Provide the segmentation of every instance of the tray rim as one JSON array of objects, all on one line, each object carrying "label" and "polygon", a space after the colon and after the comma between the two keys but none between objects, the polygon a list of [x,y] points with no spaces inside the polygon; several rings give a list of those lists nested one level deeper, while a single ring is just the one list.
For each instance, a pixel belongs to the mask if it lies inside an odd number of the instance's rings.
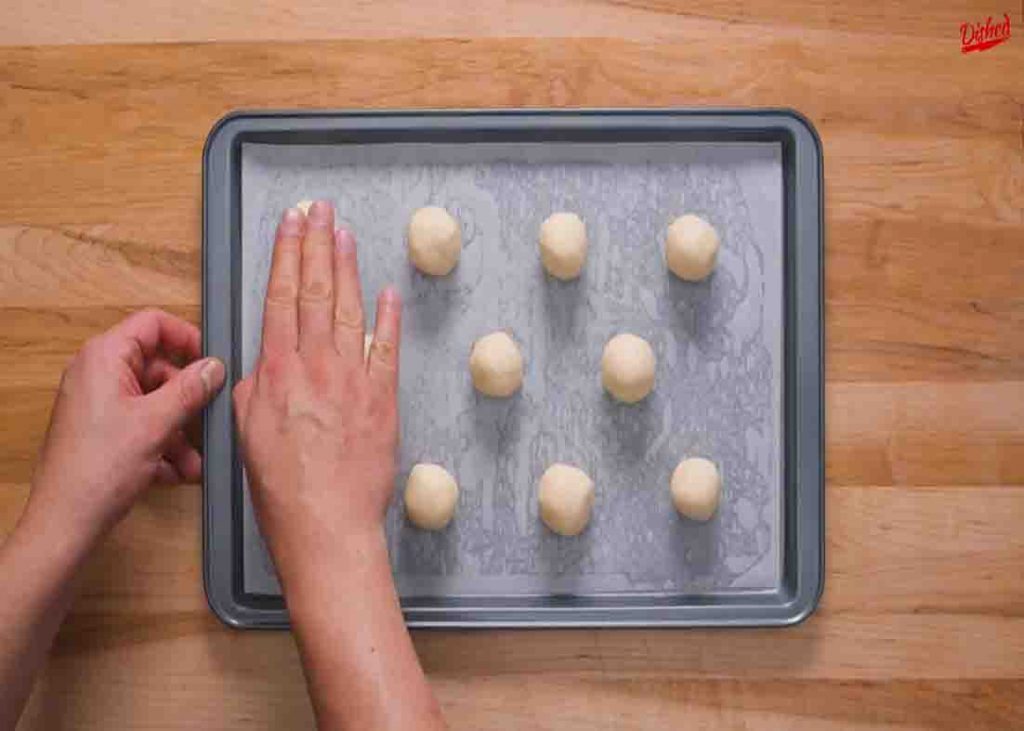
[{"label": "tray rim", "polygon": [[591,597],[520,597],[526,604],[502,607],[499,596],[428,605],[418,598],[402,603],[409,627],[428,628],[742,627],[799,625],[817,608],[824,585],[824,196],[822,143],[812,123],[797,110],[782,108],[533,109],[261,110],[235,110],[224,115],[211,128],[203,147],[202,314],[203,353],[224,359],[230,381],[206,410],[204,421],[203,528],[203,588],[211,611],[230,628],[286,628],[290,625],[282,599],[241,593],[241,554],[236,528],[240,505],[240,471],[231,405],[231,387],[239,377],[240,360],[232,333],[239,318],[232,253],[240,240],[238,167],[242,142],[274,138],[278,144],[339,144],[339,135],[379,136],[362,142],[434,141],[386,137],[405,134],[443,138],[452,134],[515,135],[543,132],[549,135],[591,133],[599,137],[610,132],[671,134],[669,141],[723,142],[774,139],[783,143],[785,245],[783,334],[784,492],[783,589],[692,595],[693,603],[652,602],[653,597],[622,597],[617,605],[600,604]]}]

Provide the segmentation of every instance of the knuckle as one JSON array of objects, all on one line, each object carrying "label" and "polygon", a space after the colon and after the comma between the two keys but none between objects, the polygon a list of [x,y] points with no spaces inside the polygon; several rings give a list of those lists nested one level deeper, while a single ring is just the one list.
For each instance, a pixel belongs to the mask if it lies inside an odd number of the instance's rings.
[{"label": "knuckle", "polygon": [[269,305],[275,305],[292,304],[298,295],[298,288],[295,282],[289,279],[279,279],[269,283],[265,302]]},{"label": "knuckle", "polygon": [[94,364],[102,363],[108,360],[112,350],[110,340],[102,335],[92,337],[85,342],[69,363],[64,372],[72,372],[89,368]]},{"label": "knuckle", "polygon": [[390,373],[397,371],[398,365],[398,358],[397,349],[394,344],[386,341],[376,341],[375,339],[371,347],[371,359],[374,363],[377,369]]},{"label": "knuckle", "polygon": [[304,359],[304,369],[307,375],[308,380],[318,388],[324,389],[333,380],[336,370],[333,360],[321,352],[309,353]]},{"label": "knuckle", "polygon": [[249,388],[250,381],[247,378],[236,383],[232,390],[232,397],[235,404],[236,404],[245,397]]},{"label": "knuckle", "polygon": [[198,377],[183,377],[178,379],[177,397],[182,410],[187,411],[191,410],[202,401],[202,387],[199,381]]},{"label": "knuckle", "polygon": [[259,368],[260,377],[272,383],[277,382],[284,374],[287,368],[287,359],[279,353],[273,351],[269,351],[262,357]]},{"label": "knuckle", "polygon": [[320,278],[315,278],[305,283],[304,283],[301,289],[300,296],[303,302],[319,304],[331,299],[332,293],[330,284],[327,280]]},{"label": "knuckle", "polygon": [[298,373],[297,358],[290,353],[273,352],[265,354],[260,363],[258,370],[255,374],[254,387],[258,384],[260,390],[275,398],[293,386]]},{"label": "knuckle", "polygon": [[[335,397],[344,407],[357,409],[368,400],[369,390],[366,385],[364,372],[359,367],[347,367],[340,370],[340,385],[335,391]],[[346,406],[350,403],[354,406]]]},{"label": "knuckle", "polygon": [[108,339],[101,335],[95,335],[86,340],[75,359],[90,359],[96,357],[107,350]]},{"label": "knuckle", "polygon": [[343,330],[356,332],[364,330],[364,320],[362,312],[357,310],[353,307],[348,307],[340,305],[335,308],[334,317],[336,327]]},{"label": "knuckle", "polygon": [[387,340],[379,339],[375,338],[371,347],[376,359],[383,364],[394,363],[397,359],[397,348],[395,344]]},{"label": "knuckle", "polygon": [[260,384],[261,388],[274,388],[281,379],[282,370],[278,361],[268,358],[261,366],[256,378]]},{"label": "knuckle", "polygon": [[142,309],[129,316],[125,321],[136,323],[136,328],[144,322],[148,328],[150,323],[157,320],[166,314],[155,307],[150,306]]}]

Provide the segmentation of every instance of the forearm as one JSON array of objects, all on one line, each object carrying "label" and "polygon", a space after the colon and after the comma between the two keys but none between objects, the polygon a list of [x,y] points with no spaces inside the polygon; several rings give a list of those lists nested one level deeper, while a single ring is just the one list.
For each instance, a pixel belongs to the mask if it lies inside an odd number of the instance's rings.
[{"label": "forearm", "polygon": [[105,333],[89,339],[63,372],[33,481],[31,497],[17,525],[0,548],[0,729],[13,728],[74,596],[75,575],[106,531],[128,511],[136,497],[156,479],[172,483],[199,480],[202,457],[186,442],[183,430],[224,383],[224,366],[214,359],[200,359],[201,337],[198,328],[163,312],[151,310],[133,315]]},{"label": "forearm", "polygon": [[320,728],[326,729],[356,728],[393,729],[444,729],[441,713],[424,676],[402,616],[391,573],[382,531],[370,535],[345,539],[345,545],[313,560],[307,555],[296,561],[284,560],[280,569],[293,626]]},{"label": "forearm", "polygon": [[88,538],[61,526],[67,525],[58,517],[39,514],[30,505],[13,531],[0,549],[0,584],[3,588],[0,598],[0,728],[13,728],[30,694],[34,681],[44,662],[73,597],[75,576],[88,550]]}]

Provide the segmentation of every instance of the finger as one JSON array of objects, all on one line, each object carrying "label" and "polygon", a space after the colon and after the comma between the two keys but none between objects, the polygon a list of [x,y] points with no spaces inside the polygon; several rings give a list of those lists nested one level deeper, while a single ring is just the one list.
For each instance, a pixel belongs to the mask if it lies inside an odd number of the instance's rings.
[{"label": "finger", "polygon": [[184,483],[185,481],[179,473],[174,465],[164,458],[160,456],[156,468],[156,473],[154,479],[155,483],[166,485],[175,485]]},{"label": "finger", "polygon": [[179,431],[173,436],[164,453],[164,459],[173,466],[176,472],[180,477],[182,482],[193,483],[199,481],[202,475],[202,460],[199,454],[188,441],[184,433]]},{"label": "finger", "polygon": [[158,356],[146,362],[140,380],[144,393],[149,393],[161,386],[182,370],[165,358]]},{"label": "finger", "polygon": [[332,205],[325,201],[317,201],[310,207],[305,236],[302,245],[301,268],[301,282],[299,300],[299,350],[318,349],[331,346],[333,339],[333,325],[334,213]]},{"label": "finger", "polygon": [[289,208],[284,214],[277,228],[270,274],[268,281],[264,311],[261,349],[263,353],[288,352],[296,350],[298,345],[298,298],[300,278],[301,244],[306,218],[298,208]]},{"label": "finger", "polygon": [[397,388],[399,346],[401,323],[401,300],[397,291],[392,287],[387,287],[378,297],[375,328],[367,365],[370,380],[384,390],[393,393]]},{"label": "finger", "polygon": [[197,416],[223,385],[225,378],[224,364],[216,358],[207,358],[191,364],[182,370],[162,386],[143,398],[145,406],[163,437],[169,435],[185,426],[189,420]]},{"label": "finger", "polygon": [[148,309],[133,314],[109,330],[105,336],[115,349],[116,355],[128,363],[137,377],[142,374],[147,359],[163,354],[175,356],[189,363],[201,356],[201,335],[199,329],[192,323],[158,309]]},{"label": "finger", "polygon": [[363,351],[365,328],[361,286],[359,275],[355,239],[351,232],[340,227],[335,233],[334,282],[334,340],[337,351],[346,358],[356,363],[364,363]]},{"label": "finger", "polygon": [[248,412],[249,403],[253,387],[253,377],[249,376],[236,384],[233,390],[234,409],[237,429],[240,433],[246,421]]}]

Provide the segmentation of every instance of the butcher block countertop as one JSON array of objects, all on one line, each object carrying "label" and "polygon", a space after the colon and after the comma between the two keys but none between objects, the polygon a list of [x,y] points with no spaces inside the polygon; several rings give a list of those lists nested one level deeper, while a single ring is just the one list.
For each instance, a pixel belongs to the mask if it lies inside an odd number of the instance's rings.
[{"label": "butcher block countertop", "polygon": [[[158,306],[199,322],[201,153],[206,133],[223,113],[239,108],[594,107],[793,107],[808,116],[824,140],[826,206],[826,581],[820,608],[806,623],[791,629],[416,632],[415,645],[451,725],[458,729],[947,729],[1024,727],[1024,34],[1022,1],[946,3],[876,0],[859,3],[709,0],[689,6],[668,0],[477,0],[462,8],[444,0],[266,2],[140,0],[136,1],[15,3],[0,14],[0,529],[10,531],[27,496],[36,453],[62,368],[86,338],[142,306]],[[202,591],[199,486],[151,489],[88,563],[77,600],[22,721],[23,729],[299,729],[313,724],[297,653],[287,632],[233,632],[209,612]],[[1012,18],[1012,38],[989,50],[961,53],[961,23]]]}]

